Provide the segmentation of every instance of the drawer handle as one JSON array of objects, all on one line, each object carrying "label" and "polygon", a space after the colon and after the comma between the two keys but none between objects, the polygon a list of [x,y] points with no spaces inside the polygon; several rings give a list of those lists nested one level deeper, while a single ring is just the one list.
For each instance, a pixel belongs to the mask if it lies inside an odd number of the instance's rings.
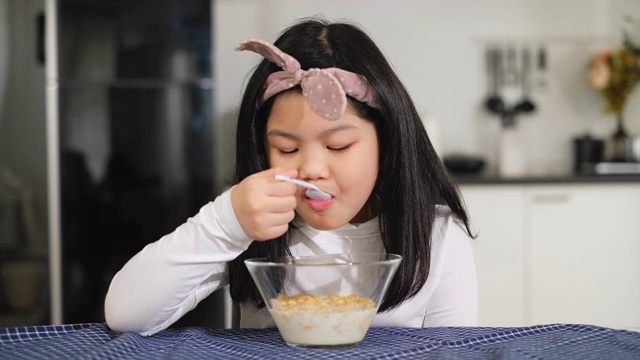
[{"label": "drawer handle", "polygon": [[569,194],[545,194],[543,195],[534,195],[533,201],[536,203],[543,204],[549,204],[568,203],[570,198]]}]

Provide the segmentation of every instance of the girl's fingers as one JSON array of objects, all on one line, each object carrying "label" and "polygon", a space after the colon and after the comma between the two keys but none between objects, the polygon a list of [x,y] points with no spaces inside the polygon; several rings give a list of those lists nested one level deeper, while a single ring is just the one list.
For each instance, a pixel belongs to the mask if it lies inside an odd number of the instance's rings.
[{"label": "girl's fingers", "polygon": [[297,176],[297,170],[270,169],[251,175],[235,186],[231,195],[233,209],[240,224],[247,235],[257,240],[266,240],[275,238],[285,233],[288,228],[288,224],[295,216],[296,199],[295,194],[297,187],[293,184],[281,181],[275,179],[275,175],[279,173],[288,176]]},{"label": "girl's fingers", "polygon": [[263,206],[265,212],[276,213],[286,212],[295,210],[296,204],[296,199],[294,196],[288,195],[290,196],[270,197],[264,199],[265,202]]},{"label": "girl's fingers", "polygon": [[273,239],[278,237],[285,233],[288,229],[288,225],[293,219],[295,215],[295,212],[289,211],[290,212],[274,213],[267,214],[260,218],[255,219],[256,223],[251,236],[256,240],[260,241]]}]

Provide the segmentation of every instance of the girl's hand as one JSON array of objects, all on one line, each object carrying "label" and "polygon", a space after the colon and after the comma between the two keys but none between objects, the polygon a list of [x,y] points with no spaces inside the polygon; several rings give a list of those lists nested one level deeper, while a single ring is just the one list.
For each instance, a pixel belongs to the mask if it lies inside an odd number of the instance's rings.
[{"label": "girl's hand", "polygon": [[259,241],[273,239],[285,233],[288,229],[288,223],[294,219],[296,202],[295,194],[296,186],[287,182],[276,180],[274,176],[279,174],[295,178],[298,174],[297,170],[286,170],[282,168],[272,168],[247,177],[232,189],[231,198],[233,208],[236,216],[244,232],[250,237]]}]

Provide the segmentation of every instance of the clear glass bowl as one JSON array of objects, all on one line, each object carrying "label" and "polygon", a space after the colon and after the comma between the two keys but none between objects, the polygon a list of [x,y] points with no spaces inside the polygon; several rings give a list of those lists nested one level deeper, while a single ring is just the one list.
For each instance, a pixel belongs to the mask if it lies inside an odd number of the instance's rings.
[{"label": "clear glass bowl", "polygon": [[287,344],[294,347],[329,348],[353,346],[362,342],[366,334],[402,258],[400,255],[381,253],[362,253],[358,254],[334,254],[299,257],[261,258],[244,260],[246,265],[280,333]]}]

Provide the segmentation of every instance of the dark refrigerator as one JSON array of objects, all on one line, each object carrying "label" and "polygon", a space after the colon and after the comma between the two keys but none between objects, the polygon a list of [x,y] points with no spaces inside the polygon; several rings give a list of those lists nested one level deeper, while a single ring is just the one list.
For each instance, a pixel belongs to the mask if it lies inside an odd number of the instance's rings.
[{"label": "dark refrigerator", "polygon": [[[145,246],[172,231],[220,192],[215,186],[216,168],[214,150],[215,123],[213,117],[212,30],[212,6],[210,0],[60,0],[48,9],[47,68],[48,141],[50,152],[56,152],[49,165],[50,192],[60,191],[49,196],[52,323],[104,322],[103,303],[111,279],[126,261]],[[228,297],[223,289],[213,294],[173,326],[230,327],[230,308]]]}]

